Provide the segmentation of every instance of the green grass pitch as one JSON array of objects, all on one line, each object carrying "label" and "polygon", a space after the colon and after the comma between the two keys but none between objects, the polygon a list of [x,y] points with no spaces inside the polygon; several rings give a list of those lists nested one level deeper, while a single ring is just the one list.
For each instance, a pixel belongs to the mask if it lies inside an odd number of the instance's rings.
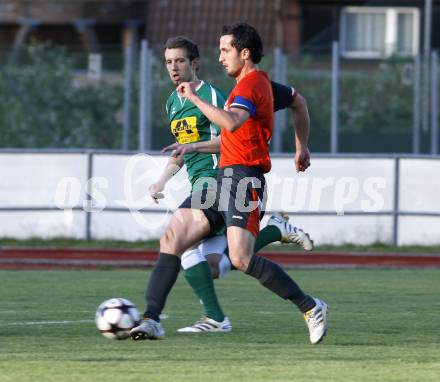
[{"label": "green grass pitch", "polygon": [[234,272],[216,283],[222,303],[233,324],[233,334],[178,334],[175,329],[194,322],[201,313],[201,307],[181,276],[170,296],[165,312],[169,317],[163,321],[166,331],[166,340],[137,342],[107,340],[98,333],[92,320],[97,307],[103,300],[113,297],[126,297],[143,309],[143,293],[148,271],[132,270],[69,271],[0,271],[0,382],[42,381],[46,382],[83,381],[226,381],[440,381],[440,270],[382,270],[292,270],[292,274],[305,290],[324,299],[329,305],[329,333],[321,344],[313,346],[308,343],[308,334],[304,321],[294,306],[276,297],[245,275]]}]

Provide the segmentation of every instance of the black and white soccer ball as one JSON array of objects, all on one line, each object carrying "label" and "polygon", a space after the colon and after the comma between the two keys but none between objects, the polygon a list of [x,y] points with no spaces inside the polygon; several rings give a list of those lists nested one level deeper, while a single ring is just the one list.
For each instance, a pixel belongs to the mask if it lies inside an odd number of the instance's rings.
[{"label": "black and white soccer ball", "polygon": [[103,336],[110,339],[125,339],[129,337],[130,330],[140,323],[140,315],[135,305],[129,300],[122,298],[113,298],[103,302],[97,309],[95,317],[95,322],[98,329]]}]

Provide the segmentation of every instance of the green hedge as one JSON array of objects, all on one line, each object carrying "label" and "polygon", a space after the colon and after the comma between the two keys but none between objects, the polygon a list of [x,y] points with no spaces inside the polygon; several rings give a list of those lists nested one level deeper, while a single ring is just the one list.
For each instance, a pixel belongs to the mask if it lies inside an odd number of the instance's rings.
[{"label": "green hedge", "polygon": [[120,84],[112,84],[102,81],[80,85],[75,78],[75,59],[63,49],[45,44],[33,44],[25,48],[20,57],[20,64],[3,66],[0,77],[0,142],[0,147],[61,148],[79,147],[84,148],[120,148],[121,130],[118,114],[122,105],[122,88]]}]

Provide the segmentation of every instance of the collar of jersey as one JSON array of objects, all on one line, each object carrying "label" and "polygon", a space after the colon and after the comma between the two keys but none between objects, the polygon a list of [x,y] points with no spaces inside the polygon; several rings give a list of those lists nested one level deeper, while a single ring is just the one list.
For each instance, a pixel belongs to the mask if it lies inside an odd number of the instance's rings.
[{"label": "collar of jersey", "polygon": [[[182,103],[182,98],[176,91],[179,100],[181,104],[181,107],[183,107],[187,99],[188,98],[184,98],[183,102]],[[202,86],[203,86],[204,82],[203,80],[200,80],[200,83],[195,90],[197,92],[199,91]]]}]

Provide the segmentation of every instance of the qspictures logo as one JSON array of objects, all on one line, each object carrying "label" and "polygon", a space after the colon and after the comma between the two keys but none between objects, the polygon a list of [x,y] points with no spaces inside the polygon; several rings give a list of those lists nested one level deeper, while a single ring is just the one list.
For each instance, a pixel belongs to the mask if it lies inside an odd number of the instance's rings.
[{"label": "qspictures logo", "polygon": [[[189,194],[190,187],[186,176],[169,182],[164,191],[164,198],[155,203],[149,193],[149,187],[158,180],[165,168],[165,164],[152,155],[138,154],[129,158],[125,164],[120,178],[93,177],[82,183],[79,178],[69,177],[62,178],[57,186],[55,194],[55,205],[70,215],[73,208],[79,207],[88,212],[99,213],[110,207],[118,207],[127,210],[139,226],[148,230],[157,229],[164,226],[173,212]],[[325,211],[334,211],[335,215],[343,215],[348,207],[359,206],[358,210],[368,213],[383,211],[387,189],[387,180],[382,177],[368,177],[364,178],[350,177],[315,177],[299,176],[292,172],[289,176],[281,176],[273,170],[266,178],[265,200],[250,202],[244,197],[250,184],[254,188],[264,187],[258,178],[246,177],[238,181],[234,198],[235,208],[242,212],[248,212],[256,208],[270,210],[281,209],[291,212],[302,211],[319,212],[325,207]],[[228,173],[220,182],[215,178],[201,178],[195,183],[195,188],[201,188],[205,185],[212,191],[211,196],[203,200],[199,199],[200,194],[193,194],[192,203],[196,209],[205,209],[216,205],[219,211],[228,209],[231,192],[231,180],[234,174],[231,168]],[[122,198],[110,199],[108,190],[112,187],[122,188]]]}]

